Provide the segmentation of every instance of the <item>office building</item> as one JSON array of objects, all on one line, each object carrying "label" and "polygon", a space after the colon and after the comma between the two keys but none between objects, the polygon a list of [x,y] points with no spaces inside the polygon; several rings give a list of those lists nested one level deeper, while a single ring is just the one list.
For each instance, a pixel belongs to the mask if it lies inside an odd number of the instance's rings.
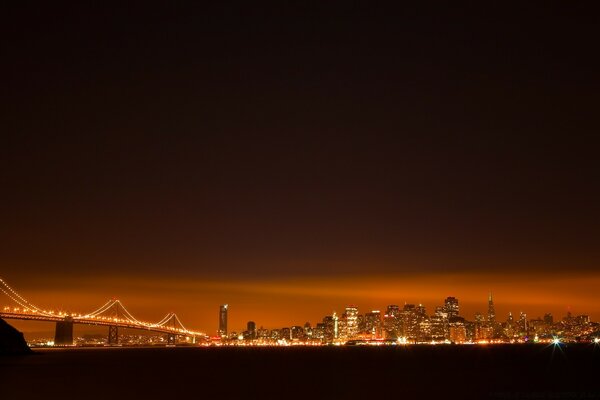
[{"label": "office building", "polygon": [[225,304],[220,306],[219,315],[219,323],[218,336],[225,337],[227,336],[228,330],[227,332],[228,312],[228,306],[229,305]]}]

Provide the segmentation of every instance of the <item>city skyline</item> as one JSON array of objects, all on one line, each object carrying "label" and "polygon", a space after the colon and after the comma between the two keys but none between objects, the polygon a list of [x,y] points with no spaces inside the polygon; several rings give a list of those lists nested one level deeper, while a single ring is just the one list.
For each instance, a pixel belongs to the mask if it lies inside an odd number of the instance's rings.
[{"label": "city skyline", "polygon": [[[372,309],[368,308],[364,309],[356,304],[349,304],[342,308],[343,313],[333,310],[331,315],[336,316],[343,315],[352,309],[353,314],[352,325],[356,324],[356,317],[365,318],[369,315],[377,315],[376,321],[381,323],[381,329],[385,327],[385,319],[389,316],[394,316],[394,309],[399,312],[406,311],[406,306],[414,310],[416,306],[427,318],[434,317],[442,310],[448,320],[459,318],[468,322],[476,322],[483,316],[483,323],[492,325],[496,324],[502,324],[515,318],[511,310],[505,315],[498,316],[495,311],[496,305],[492,299],[493,293],[489,292],[486,304],[486,312],[477,311],[470,317],[460,310],[459,299],[454,296],[449,296],[444,299],[443,304],[429,305],[419,303],[387,304],[384,308]],[[583,318],[587,321],[596,324],[596,331],[600,332],[600,322],[591,319],[589,314],[582,310],[573,315],[572,309],[567,309],[563,315],[556,315],[551,312],[546,312],[542,315],[529,315],[525,309],[520,309],[516,317],[528,324],[532,321],[547,321],[548,317],[552,321],[558,322],[570,318]],[[285,327],[277,327],[259,324],[252,320],[246,323],[246,331],[250,330],[248,327],[250,323],[256,328],[276,329]],[[294,326],[314,326],[312,319],[302,322],[299,320],[292,324],[288,324],[288,328]],[[244,333],[244,328],[232,329],[228,332],[233,338]],[[222,320],[222,312],[219,316],[219,328]],[[219,335],[220,328],[216,330],[218,336],[225,337],[228,335]],[[384,334],[378,338],[384,338]],[[328,318],[329,314],[322,319]],[[321,322],[317,319],[317,324]],[[227,308],[229,312],[229,304]]]},{"label": "city skyline", "polygon": [[[120,300],[112,299],[94,311],[85,315],[39,308],[24,297],[4,280],[0,279],[1,290],[5,296],[21,307],[2,307],[2,317],[14,320],[51,321],[57,323],[54,339],[29,337],[28,342],[35,346],[60,345],[129,345],[173,345],[177,343],[191,345],[222,344],[236,346],[239,342],[263,345],[309,344],[313,345],[330,343],[351,345],[364,343],[395,344],[477,343],[481,344],[541,342],[558,344],[562,342],[600,342],[600,323],[592,320],[588,314],[573,314],[570,309],[564,317],[556,317],[548,311],[542,316],[532,317],[522,310],[516,316],[509,312],[505,320],[497,314],[493,294],[489,292],[487,298],[487,309],[485,313],[478,312],[470,320],[465,314],[458,297],[448,296],[431,310],[421,303],[388,304],[383,312],[379,309],[361,312],[361,308],[356,304],[347,304],[341,313],[334,311],[315,323],[308,321],[270,329],[252,320],[246,322],[245,330],[228,329],[229,317],[229,304],[220,305],[216,333],[192,331],[185,327],[175,313],[171,312],[156,323],[143,322],[134,317]],[[108,327],[108,335],[106,339],[80,331],[76,335],[74,328],[76,324],[84,324]],[[146,334],[133,334],[136,327]],[[157,336],[147,332],[162,332]]]},{"label": "city skyline", "polygon": [[[238,305],[232,303],[221,305],[222,309],[219,315],[224,321],[225,330],[234,331],[240,331],[250,319],[256,321],[259,326],[267,328],[274,328],[284,326],[302,325],[306,322],[318,321],[318,316],[326,312],[324,304],[319,302],[318,296],[312,299],[312,307],[307,308],[298,293],[291,294],[298,300],[298,306],[290,308],[286,305],[278,311],[272,307],[275,302],[271,296],[274,293],[267,291],[262,294],[267,296],[269,305],[262,307],[256,304],[249,306],[243,303]],[[560,309],[543,304],[537,304],[535,308],[525,304],[520,304],[509,296],[505,298],[501,295],[502,302],[494,304],[492,311],[499,321],[507,320],[509,314],[518,315],[524,311],[530,319],[539,318],[548,313],[552,314],[560,318],[568,313],[588,315],[594,322],[598,319],[585,307],[567,307]],[[434,293],[434,297],[423,301],[406,298],[402,300],[396,297],[385,303],[383,299],[371,300],[370,302],[354,301],[363,311],[378,310],[383,313],[383,309],[390,304],[397,304],[401,307],[405,304],[421,305],[432,314],[435,308],[440,305],[440,293]],[[453,296],[447,296],[446,301],[450,299],[460,300],[460,315],[469,320],[476,319],[477,314],[490,314],[489,297],[491,293],[485,294],[480,287],[478,291],[484,295],[475,301],[469,299],[465,302],[455,291]],[[217,329],[213,329],[211,321],[198,321],[196,312],[184,308],[178,311],[184,318],[188,327],[192,326],[209,335],[217,334]],[[23,328],[25,333],[42,331],[38,324],[16,322],[17,326]],[[339,299],[331,308],[331,312],[343,310],[350,302]],[[76,307],[55,309],[67,313],[80,313],[84,311]],[[140,302],[129,296],[126,302],[129,306],[137,306]],[[286,291],[291,290],[278,284],[279,290]],[[363,280],[362,284],[363,290],[370,285]],[[130,308],[135,310],[134,314],[139,317],[141,310]],[[233,305],[233,313],[229,314],[229,306]],[[155,306],[160,304],[160,299],[156,298],[157,302]],[[349,296],[350,292],[346,292],[344,296]],[[230,315],[234,321],[229,322]],[[5,298],[10,304],[10,299]],[[495,298],[499,298],[496,292]],[[223,317],[223,306],[225,312]]]}]

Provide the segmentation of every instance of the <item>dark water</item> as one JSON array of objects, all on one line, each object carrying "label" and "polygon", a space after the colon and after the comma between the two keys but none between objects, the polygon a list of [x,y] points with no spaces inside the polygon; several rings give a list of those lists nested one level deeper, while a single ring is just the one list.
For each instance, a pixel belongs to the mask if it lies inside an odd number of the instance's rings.
[{"label": "dark water", "polygon": [[501,346],[439,346],[280,348],[154,348],[76,349],[43,351],[33,356],[0,358],[0,399],[161,399],[169,398],[204,399],[382,399],[564,399],[600,399],[600,346],[580,344],[556,347],[543,345]]}]

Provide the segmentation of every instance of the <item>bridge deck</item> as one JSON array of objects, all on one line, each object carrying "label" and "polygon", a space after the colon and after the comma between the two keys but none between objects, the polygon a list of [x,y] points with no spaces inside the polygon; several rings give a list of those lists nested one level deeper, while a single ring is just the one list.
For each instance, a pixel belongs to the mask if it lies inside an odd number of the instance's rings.
[{"label": "bridge deck", "polygon": [[[122,328],[134,329],[167,334],[174,334],[182,336],[191,337],[201,335],[200,333],[179,330],[161,326],[142,325],[129,322],[99,319],[90,319],[82,317],[72,317],[72,322],[75,324],[105,326],[116,326]],[[48,316],[36,314],[18,313],[0,312],[0,318],[6,319],[27,320],[45,322],[58,322],[65,321],[65,317],[57,316]]]}]

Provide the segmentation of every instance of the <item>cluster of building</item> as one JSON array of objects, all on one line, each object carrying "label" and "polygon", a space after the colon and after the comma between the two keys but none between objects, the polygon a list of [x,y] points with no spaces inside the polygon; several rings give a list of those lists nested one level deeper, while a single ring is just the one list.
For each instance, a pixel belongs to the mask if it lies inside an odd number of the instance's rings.
[{"label": "cluster of building", "polygon": [[504,322],[497,318],[492,294],[489,294],[487,314],[477,313],[474,320],[466,320],[460,313],[459,300],[454,297],[447,297],[442,305],[435,308],[433,314],[428,313],[424,305],[420,304],[388,305],[384,313],[376,310],[361,314],[357,306],[350,304],[340,316],[334,313],[325,317],[313,327],[309,322],[301,325],[269,330],[257,327],[255,321],[249,321],[244,332],[227,332],[228,305],[221,305],[219,315],[219,327],[217,340],[221,343],[230,344],[312,344],[407,343],[510,343],[562,341],[566,342],[593,341],[600,342],[600,323],[591,322],[588,315],[573,316],[570,312],[559,321],[555,321],[551,313],[545,314],[543,318],[529,319],[522,311],[517,317],[510,313]]}]

